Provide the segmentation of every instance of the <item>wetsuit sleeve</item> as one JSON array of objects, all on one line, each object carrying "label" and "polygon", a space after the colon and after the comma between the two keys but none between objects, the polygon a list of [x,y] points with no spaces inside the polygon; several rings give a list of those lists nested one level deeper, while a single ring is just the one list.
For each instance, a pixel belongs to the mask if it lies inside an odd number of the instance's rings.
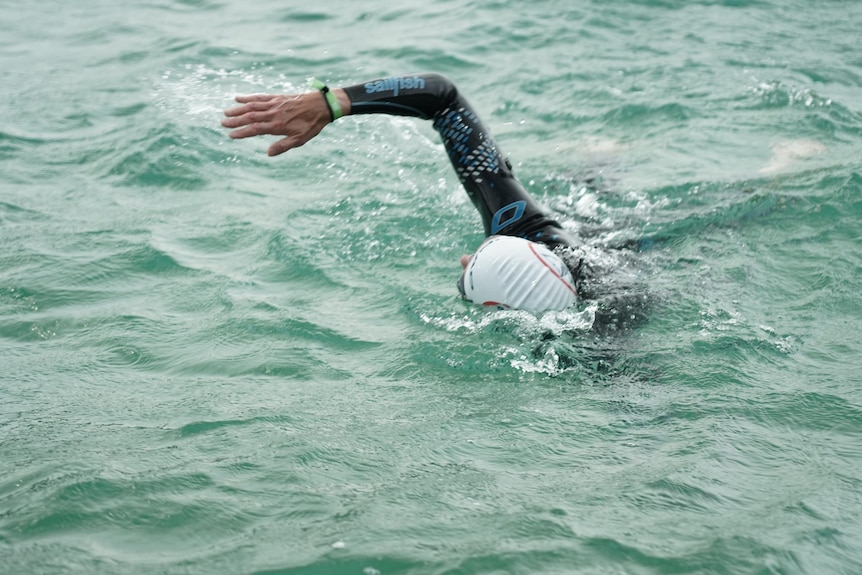
[{"label": "wetsuit sleeve", "polygon": [[465,98],[461,96],[454,84],[443,76],[435,74],[418,75],[380,79],[345,88],[346,93],[351,102],[351,114],[384,114],[415,117],[433,121],[433,127],[440,134],[452,165],[472,202],[481,215],[486,235],[512,235],[544,243],[553,248],[560,245],[575,247],[574,242],[551,216],[536,203],[513,173],[511,166]]}]

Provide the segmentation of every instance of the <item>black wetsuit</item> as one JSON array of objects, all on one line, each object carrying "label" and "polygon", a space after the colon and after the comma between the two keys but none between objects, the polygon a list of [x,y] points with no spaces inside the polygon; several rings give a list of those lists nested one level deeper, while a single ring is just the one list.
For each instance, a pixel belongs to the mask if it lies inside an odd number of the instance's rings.
[{"label": "black wetsuit", "polygon": [[[542,243],[554,250],[570,268],[576,281],[579,296],[598,301],[593,327],[601,333],[612,333],[626,326],[634,326],[645,319],[650,299],[646,293],[626,275],[619,277],[610,269],[593,270],[592,265],[584,263],[581,242],[564,231],[558,222],[537,204],[514,175],[511,166],[469,104],[451,81],[436,73],[380,79],[345,88],[351,103],[351,114],[366,114],[379,113],[433,120],[433,126],[440,134],[453,166],[469,196],[481,215],[486,235],[511,235]],[[633,266],[620,266],[630,274]],[[607,275],[614,277],[608,282]]]},{"label": "black wetsuit", "polygon": [[437,73],[385,78],[344,88],[351,102],[351,114],[385,114],[416,117],[433,120],[433,126],[441,136],[451,162],[470,198],[481,215],[486,235],[511,235],[542,243],[553,249],[561,246],[576,247],[576,243],[547,212],[536,203],[513,174],[511,164],[498,148],[489,133],[471,107],[452,82]]}]

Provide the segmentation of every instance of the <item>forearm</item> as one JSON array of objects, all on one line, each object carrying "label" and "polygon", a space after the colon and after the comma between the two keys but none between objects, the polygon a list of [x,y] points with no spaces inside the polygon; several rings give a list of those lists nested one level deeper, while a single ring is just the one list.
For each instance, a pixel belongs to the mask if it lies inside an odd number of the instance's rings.
[{"label": "forearm", "polygon": [[418,74],[377,79],[344,88],[345,94],[350,101],[352,114],[384,114],[417,117],[423,119],[431,119],[458,100],[458,90],[451,81],[439,74]]},{"label": "forearm", "polygon": [[470,198],[481,215],[486,234],[498,234],[524,236],[553,246],[561,244],[572,245],[572,240],[565,235],[560,227],[532,198],[513,174],[511,166],[476,113],[450,80],[438,74],[423,74],[379,79],[344,88],[342,92],[350,102],[351,114],[384,114],[416,117],[433,121],[433,127],[440,135],[451,163]]}]

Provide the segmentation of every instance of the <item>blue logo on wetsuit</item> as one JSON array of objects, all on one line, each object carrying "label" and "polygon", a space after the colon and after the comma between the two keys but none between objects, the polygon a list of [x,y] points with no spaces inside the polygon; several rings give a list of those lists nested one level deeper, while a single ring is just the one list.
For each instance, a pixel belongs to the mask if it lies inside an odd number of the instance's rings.
[{"label": "blue logo on wetsuit", "polygon": [[[496,234],[505,227],[518,221],[524,214],[526,206],[526,201],[521,200],[512,203],[500,209],[494,214],[491,225],[491,234]],[[500,221],[504,214],[510,210],[514,210],[511,216],[504,221]]]},{"label": "blue logo on wetsuit", "polygon": [[364,84],[366,94],[371,94],[386,91],[392,91],[394,96],[398,96],[400,90],[421,89],[425,89],[425,80],[417,75],[413,77],[391,77]]}]

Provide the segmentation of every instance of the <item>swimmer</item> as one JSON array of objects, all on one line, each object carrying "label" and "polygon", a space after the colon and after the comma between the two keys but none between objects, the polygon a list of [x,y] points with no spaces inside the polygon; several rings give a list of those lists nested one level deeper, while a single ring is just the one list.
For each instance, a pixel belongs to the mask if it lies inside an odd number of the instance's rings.
[{"label": "swimmer", "polygon": [[537,313],[552,310],[563,310],[576,302],[578,266],[560,256],[580,245],[533,199],[513,173],[512,167],[470,105],[450,80],[438,74],[421,74],[378,79],[347,87],[330,89],[315,79],[312,92],[285,95],[269,94],[240,96],[235,99],[240,105],[227,110],[221,125],[231,129],[230,137],[236,139],[262,135],[284,136],[269,147],[268,155],[275,156],[303,145],[315,137],[330,123],[344,116],[364,114],[383,114],[414,117],[433,121],[433,127],[440,134],[452,165],[469,197],[481,216],[487,238],[472,255],[461,256],[462,272],[457,284],[462,297],[475,303],[502,309],[518,309]]}]

